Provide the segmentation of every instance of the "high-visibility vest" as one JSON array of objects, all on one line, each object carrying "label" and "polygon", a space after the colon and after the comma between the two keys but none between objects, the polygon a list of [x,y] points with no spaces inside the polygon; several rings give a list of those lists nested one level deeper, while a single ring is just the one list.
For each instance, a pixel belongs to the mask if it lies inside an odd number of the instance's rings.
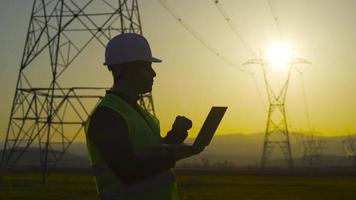
[{"label": "high-visibility vest", "polygon": [[[93,142],[97,138],[89,138],[87,133],[91,122],[90,116],[85,127],[88,152],[95,177],[97,191],[102,200],[139,200],[143,199],[148,200],[178,200],[177,183],[172,169],[163,172],[159,174],[131,184],[123,184],[112,172],[104,161],[100,151]],[[134,154],[137,154],[142,151],[148,146],[161,144],[162,140],[160,133],[159,123],[158,119],[146,111],[140,108],[141,114],[126,102],[116,95],[110,94],[106,94],[104,98],[99,103],[93,112],[99,107],[103,106],[107,107],[120,114],[126,121],[128,125],[129,135],[129,139],[133,147]],[[101,137],[105,137],[105,132],[97,134]]]}]

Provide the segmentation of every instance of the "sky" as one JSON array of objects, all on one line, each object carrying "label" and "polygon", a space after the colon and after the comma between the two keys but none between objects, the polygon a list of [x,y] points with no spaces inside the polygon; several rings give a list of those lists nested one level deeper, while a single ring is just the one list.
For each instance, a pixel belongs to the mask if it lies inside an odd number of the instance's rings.
[{"label": "sky", "polygon": [[[356,50],[356,1],[348,0],[237,0],[220,0],[220,5],[224,10],[235,30],[231,28],[212,1],[204,0],[164,0],[165,4],[181,19],[181,24],[156,0],[140,0],[139,4],[143,33],[150,43],[154,56],[163,59],[162,63],[153,65],[157,74],[153,88],[153,97],[157,115],[161,122],[162,136],[169,130],[176,115],[183,115],[193,120],[193,126],[189,136],[194,137],[199,130],[211,106],[228,106],[228,110],[218,130],[218,135],[239,133],[248,134],[264,132],[266,126],[268,101],[260,66],[241,66],[245,62],[254,57],[248,49],[249,48],[256,52],[264,52],[268,46],[281,39],[289,43],[293,49],[295,57],[304,58],[312,63],[312,65],[297,66],[297,70],[293,70],[286,101],[287,114],[290,131],[308,132],[312,130],[326,136],[336,136],[356,132],[356,58],[354,54]],[[0,2],[0,83],[0,140],[4,140],[14,93],[32,5],[32,1],[4,0]],[[63,85],[111,87],[112,82],[110,73],[102,66],[104,50],[99,44],[94,42],[78,58],[70,67],[62,79]],[[31,81],[36,85],[47,83],[42,70],[26,68],[33,77]],[[46,61],[38,61],[39,65],[45,65]],[[240,67],[254,74],[242,72]],[[78,140],[84,140],[81,135]]]}]

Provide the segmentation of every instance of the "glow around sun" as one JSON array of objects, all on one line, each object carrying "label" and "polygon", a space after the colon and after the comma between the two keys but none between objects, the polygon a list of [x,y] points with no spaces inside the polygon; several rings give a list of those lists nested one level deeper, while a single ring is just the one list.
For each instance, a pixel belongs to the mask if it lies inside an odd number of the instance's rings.
[{"label": "glow around sun", "polygon": [[286,43],[282,42],[277,42],[275,43],[274,43],[267,49],[266,54],[266,58],[269,66],[276,70],[282,70],[288,68],[289,65],[291,61],[293,54],[291,47]]}]

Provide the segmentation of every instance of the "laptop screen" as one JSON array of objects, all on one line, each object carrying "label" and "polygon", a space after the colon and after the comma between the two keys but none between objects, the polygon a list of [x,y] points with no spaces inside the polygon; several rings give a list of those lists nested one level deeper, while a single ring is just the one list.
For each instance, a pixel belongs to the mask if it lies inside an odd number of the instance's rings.
[{"label": "laptop screen", "polygon": [[216,106],[212,107],[202,127],[200,130],[198,135],[196,139],[193,144],[195,146],[199,147],[203,147],[208,146],[210,142],[215,133],[215,132],[223,117],[227,109],[227,107],[214,107]]}]

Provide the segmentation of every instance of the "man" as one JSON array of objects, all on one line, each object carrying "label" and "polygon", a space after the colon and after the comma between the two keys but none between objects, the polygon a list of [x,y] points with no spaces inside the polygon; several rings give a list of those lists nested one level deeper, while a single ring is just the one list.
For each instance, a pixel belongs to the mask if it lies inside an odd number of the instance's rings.
[{"label": "man", "polygon": [[167,149],[162,147],[161,143],[182,143],[187,136],[187,131],[191,128],[192,124],[190,120],[178,115],[171,129],[165,138],[161,138],[159,120],[141,108],[137,103],[139,96],[152,90],[153,78],[157,75],[151,66],[152,62],[161,62],[161,60],[153,57],[147,40],[143,36],[133,33],[125,33],[112,38],[107,45],[105,53],[105,64],[112,73],[114,83],[112,89],[108,91],[89,117],[86,126],[86,135],[88,150],[95,175],[98,193],[102,199],[179,199],[178,196],[175,178],[172,168],[177,160],[199,153],[202,149],[185,148],[181,149]]}]

